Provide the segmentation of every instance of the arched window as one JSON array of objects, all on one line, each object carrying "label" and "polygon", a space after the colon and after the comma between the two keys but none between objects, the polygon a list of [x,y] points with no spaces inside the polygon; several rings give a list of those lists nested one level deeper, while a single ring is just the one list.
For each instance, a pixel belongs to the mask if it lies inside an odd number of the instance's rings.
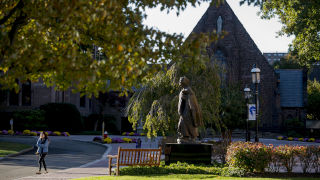
[{"label": "arched window", "polygon": [[225,83],[226,79],[227,71],[226,67],[227,69],[226,57],[222,51],[218,49],[214,52],[214,56],[211,58],[211,62],[214,63],[215,63],[220,67],[219,72],[220,70],[220,74],[221,82],[224,83]]}]

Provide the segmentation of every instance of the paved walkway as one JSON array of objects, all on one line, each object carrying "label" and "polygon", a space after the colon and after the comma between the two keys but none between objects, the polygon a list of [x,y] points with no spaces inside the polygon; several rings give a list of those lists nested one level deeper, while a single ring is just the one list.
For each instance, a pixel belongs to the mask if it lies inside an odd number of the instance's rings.
[{"label": "paved walkway", "polygon": [[[103,154],[101,158],[92,162],[90,162],[79,167],[62,170],[46,174],[36,175],[21,178],[18,180],[31,180],[35,179],[56,180],[63,180],[83,177],[96,176],[102,176],[107,175],[107,170],[108,165],[107,156],[108,154],[115,155],[117,154],[118,148],[120,146],[124,148],[135,148],[135,144],[133,143],[128,144],[128,143],[116,143],[112,144],[105,144],[108,148],[106,152]],[[142,141],[142,148],[157,148],[158,146],[158,140],[152,141],[149,140],[145,137],[140,137]],[[92,142],[92,140],[94,136],[84,136],[78,135],[80,136],[70,136],[70,139],[79,141],[83,141]],[[111,136],[114,137],[121,137],[119,136]]]},{"label": "paved walkway", "polygon": [[[47,166],[50,172],[55,172],[74,167],[78,167],[82,165],[100,158],[107,148],[103,146],[85,142],[79,142],[73,141],[67,137],[50,137],[51,142],[49,148],[49,153],[46,159]],[[7,158],[0,160],[0,180],[9,180],[27,176],[33,176],[38,169],[38,157],[34,154],[35,150],[30,151],[30,152],[14,157]],[[31,146],[35,145],[38,137],[1,136],[0,141],[5,141],[22,143],[27,144]]]}]

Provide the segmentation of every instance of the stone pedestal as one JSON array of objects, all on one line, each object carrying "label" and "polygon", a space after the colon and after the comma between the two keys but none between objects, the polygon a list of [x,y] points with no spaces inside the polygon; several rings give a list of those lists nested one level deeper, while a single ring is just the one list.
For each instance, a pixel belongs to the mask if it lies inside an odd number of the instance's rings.
[{"label": "stone pedestal", "polygon": [[165,152],[165,164],[168,165],[171,163],[175,163],[178,161],[182,162],[186,162],[190,164],[211,164],[212,149],[212,145],[210,144],[185,144],[171,143],[167,143],[164,150]]}]

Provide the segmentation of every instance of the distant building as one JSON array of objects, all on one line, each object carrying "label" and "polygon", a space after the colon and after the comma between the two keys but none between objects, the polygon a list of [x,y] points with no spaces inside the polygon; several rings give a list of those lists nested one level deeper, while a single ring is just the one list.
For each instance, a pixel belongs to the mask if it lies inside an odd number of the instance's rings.
[{"label": "distant building", "polygon": [[279,52],[271,52],[269,53],[263,53],[264,57],[266,58],[270,65],[272,65],[274,62],[279,61],[280,61],[280,59],[288,54],[289,53]]},{"label": "distant building", "polygon": [[278,92],[280,96],[281,117],[282,121],[289,120],[295,118],[303,122],[305,118],[306,114],[305,106],[307,102],[307,71],[300,69],[279,69],[275,71],[278,75]]}]

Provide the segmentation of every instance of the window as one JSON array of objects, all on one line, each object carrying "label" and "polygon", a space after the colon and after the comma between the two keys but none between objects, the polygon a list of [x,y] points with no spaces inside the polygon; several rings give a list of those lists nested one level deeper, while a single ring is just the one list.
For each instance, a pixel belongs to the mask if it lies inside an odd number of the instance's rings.
[{"label": "window", "polygon": [[12,106],[18,106],[19,104],[19,92],[17,93],[16,94],[15,90],[11,90],[9,94],[9,105]]},{"label": "window", "polygon": [[7,91],[3,90],[0,90],[0,105],[3,104],[3,105],[6,104],[7,98]]},{"label": "window", "polygon": [[[9,105],[12,106],[18,106],[19,104],[19,92],[16,92],[13,88],[11,91],[10,89],[9,96]],[[19,86],[19,81],[20,80],[16,79],[16,82]]]},{"label": "window", "polygon": [[80,98],[80,107],[86,107],[86,96],[85,95],[81,97]]},{"label": "window", "polygon": [[22,84],[22,105],[25,106],[31,106],[31,82],[29,81],[25,82],[27,83]]}]

